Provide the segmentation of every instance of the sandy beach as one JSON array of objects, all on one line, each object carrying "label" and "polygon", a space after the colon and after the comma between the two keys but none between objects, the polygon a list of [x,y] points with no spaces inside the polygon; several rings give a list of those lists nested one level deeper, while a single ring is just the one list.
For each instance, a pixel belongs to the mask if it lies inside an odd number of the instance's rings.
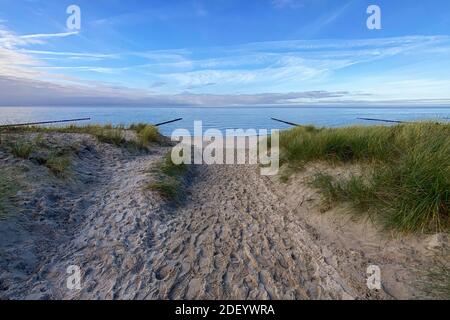
[{"label": "sandy beach", "polygon": [[[48,176],[32,161],[18,160],[0,150],[0,162],[3,167],[13,166],[26,167],[19,175],[27,176],[26,192],[18,193],[20,211],[0,222],[0,298],[5,299],[412,299],[421,297],[421,275],[437,260],[444,258],[448,248],[446,235],[401,235],[381,230],[368,220],[354,219],[348,215],[337,214],[344,206],[323,212],[319,193],[307,186],[305,180],[320,164],[312,165],[283,184],[278,178],[260,176],[258,165],[198,165],[191,168],[187,175],[186,199],[179,205],[172,204],[145,186],[156,177],[152,170],[170,149],[166,146],[153,147],[149,153],[134,152],[96,141],[91,135],[51,133],[42,138],[53,146],[73,148],[72,175],[63,180]],[[382,269],[382,290],[369,290],[366,284],[368,265],[377,265]],[[70,265],[78,265],[82,272],[82,290],[67,290],[67,269]],[[345,172],[345,168],[332,169],[334,173]],[[37,134],[28,134],[31,140]]]}]

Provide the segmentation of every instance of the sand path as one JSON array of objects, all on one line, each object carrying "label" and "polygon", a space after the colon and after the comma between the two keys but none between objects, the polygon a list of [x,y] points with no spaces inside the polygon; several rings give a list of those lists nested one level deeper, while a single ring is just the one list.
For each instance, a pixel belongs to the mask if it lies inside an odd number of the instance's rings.
[{"label": "sand path", "polygon": [[[368,290],[365,283],[365,269],[371,260],[362,252],[354,252],[321,236],[298,212],[305,199],[298,196],[286,202],[285,195],[272,179],[260,176],[258,166],[236,165],[196,166],[195,174],[184,204],[176,208],[164,203],[157,193],[144,189],[151,179],[150,169],[168,150],[162,149],[151,155],[116,158],[108,172],[101,175],[96,189],[89,192],[89,205],[81,211],[82,218],[67,241],[54,244],[56,250],[26,282],[4,294],[10,298],[55,299],[313,299],[392,298],[383,290],[376,292]],[[78,265],[82,272],[82,290],[69,290],[66,285],[68,275],[66,271],[69,265]],[[81,201],[87,194],[79,194],[77,199],[69,199],[67,203]],[[371,250],[378,253],[380,244]]]},{"label": "sand path", "polygon": [[[268,187],[264,177],[260,177],[257,166],[197,166],[197,173],[185,204],[177,208],[164,205],[156,194],[143,190],[149,179],[148,170],[158,158],[153,155],[118,161],[114,164],[111,177],[105,174],[103,187],[91,193],[91,204],[84,213],[85,217],[71,240],[59,245],[57,252],[46,261],[35,275],[22,285],[18,298],[91,299],[269,299],[347,298],[355,295],[331,266],[326,264],[313,240]],[[82,271],[82,291],[68,290],[66,285],[67,277],[66,269],[70,265],[78,265]]]},{"label": "sand path", "polygon": [[156,276],[150,298],[191,299],[286,299],[351,298],[357,293],[347,287],[334,268],[327,264],[311,236],[268,186],[269,180],[259,175],[257,166],[204,166],[200,169],[186,206],[180,208],[160,239],[155,239],[156,255],[152,258]]}]

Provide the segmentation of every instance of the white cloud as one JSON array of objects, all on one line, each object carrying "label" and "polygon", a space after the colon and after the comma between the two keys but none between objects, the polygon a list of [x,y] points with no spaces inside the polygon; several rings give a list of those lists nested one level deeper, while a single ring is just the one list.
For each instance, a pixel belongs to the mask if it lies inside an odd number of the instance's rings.
[{"label": "white cloud", "polygon": [[235,46],[135,52],[127,51],[110,53],[39,50],[29,46],[44,44],[52,39],[71,36],[76,33],[56,33],[19,36],[0,26],[0,91],[2,95],[1,104],[43,104],[47,103],[70,104],[90,104],[100,101],[107,103],[142,103],[148,105],[187,105],[247,105],[338,102],[343,101],[360,101],[361,96],[351,92],[361,91],[374,94],[365,97],[366,101],[375,101],[413,98],[422,101],[437,98],[443,100],[449,97],[443,88],[450,82],[445,79],[439,81],[419,74],[408,82],[398,74],[382,75],[378,78],[367,73],[371,80],[364,81],[363,76],[345,81],[333,81],[335,75],[352,66],[364,66],[388,58],[417,56],[419,62],[425,57],[450,53],[450,36],[415,36],[379,39],[343,40],[283,41],[251,43]]},{"label": "white cloud", "polygon": [[21,39],[41,39],[58,38],[65,37],[78,34],[78,31],[73,31],[75,32],[70,32],[45,34],[36,34],[24,35],[18,37]]},{"label": "white cloud", "polygon": [[70,52],[52,51],[38,50],[34,50],[20,49],[19,52],[29,54],[44,56],[70,57],[75,58],[73,57],[82,58],[105,59],[112,59],[120,57],[116,54],[106,54],[98,53],[76,52]]},{"label": "white cloud", "polygon": [[0,25],[0,46],[6,48],[14,48],[20,46],[24,46],[34,44],[44,44],[46,39],[57,38],[61,38],[70,36],[78,34],[78,32],[50,33],[52,34],[37,34],[21,35],[17,35],[11,32],[7,29],[4,26]]},{"label": "white cloud", "polygon": [[[169,89],[177,91],[194,88],[198,91],[204,86],[210,87],[212,83],[216,85],[213,90],[224,89],[235,92],[244,88],[249,92],[255,92],[270,88],[285,91],[301,87],[306,83],[318,82],[332,75],[340,70],[356,65],[371,63],[391,57],[406,55],[426,55],[430,51],[436,51],[436,47],[450,48],[450,37],[419,37],[355,40],[293,41],[257,43],[238,46],[210,48],[197,52],[201,56],[208,56],[208,58],[197,58],[191,53],[177,55],[177,59],[164,59],[162,63],[150,63],[127,68],[127,70],[135,69],[153,77],[155,81],[162,81],[166,83],[165,89]],[[163,52],[157,54],[164,56]]]}]

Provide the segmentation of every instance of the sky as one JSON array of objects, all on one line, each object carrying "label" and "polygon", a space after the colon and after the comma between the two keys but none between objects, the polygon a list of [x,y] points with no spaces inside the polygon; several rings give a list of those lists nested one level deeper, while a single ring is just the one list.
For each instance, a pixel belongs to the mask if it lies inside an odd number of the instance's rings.
[{"label": "sky", "polygon": [[[44,105],[234,106],[339,104],[428,105],[450,105],[450,0],[411,1],[407,0],[167,0],[58,0],[0,0],[0,106]],[[370,5],[377,5],[381,11],[381,29],[368,29],[366,20],[372,15],[366,11]],[[80,30],[68,28],[67,19],[72,15],[66,9],[71,5],[78,5],[81,15]]]}]

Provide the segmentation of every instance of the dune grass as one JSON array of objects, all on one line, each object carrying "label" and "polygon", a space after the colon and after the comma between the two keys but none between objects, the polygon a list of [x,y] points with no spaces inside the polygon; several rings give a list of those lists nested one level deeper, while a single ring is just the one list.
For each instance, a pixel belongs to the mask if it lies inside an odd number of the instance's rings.
[{"label": "dune grass", "polygon": [[188,171],[188,166],[183,164],[177,165],[172,162],[170,152],[159,165],[156,169],[152,170],[157,176],[157,180],[147,185],[150,190],[158,191],[161,195],[163,197],[170,201],[172,201],[177,204],[180,204],[183,200],[185,192],[185,177]]},{"label": "dune grass", "polygon": [[14,137],[12,141],[2,141],[1,147],[6,147],[5,149],[9,151],[14,157],[26,160],[35,160],[38,164],[46,166],[52,172],[56,175],[62,176],[71,163],[70,158],[70,151],[66,150],[59,150],[43,142],[43,137],[40,133],[35,139],[25,140],[22,138]]},{"label": "dune grass", "polygon": [[70,125],[70,126],[58,128],[50,128],[50,130],[54,132],[69,133],[80,133],[89,134],[93,136],[100,142],[109,144],[120,147],[129,147],[139,149],[142,147],[134,141],[128,141],[125,139],[124,130],[125,129],[123,126],[101,125],[92,125],[80,126]]},{"label": "dune grass", "polygon": [[[59,177],[66,177],[67,171],[71,164],[71,150],[62,150],[58,147],[45,142],[44,133],[71,133],[88,134],[93,136],[100,142],[110,144],[127,149],[131,151],[142,150],[148,150],[152,143],[158,143],[163,140],[156,127],[145,124],[138,124],[126,129],[124,126],[100,125],[94,125],[80,126],[72,125],[61,127],[44,127],[36,126],[16,127],[0,128],[0,147],[14,156],[14,157],[32,161],[46,167],[55,175]],[[34,139],[21,135],[21,133],[39,133]],[[126,132],[126,130],[134,130],[137,138],[133,139],[133,135]],[[0,191],[4,195],[5,186]]]},{"label": "dune grass", "polygon": [[34,149],[34,145],[32,143],[24,141],[19,140],[12,143],[11,142],[10,149],[11,153],[16,157],[24,159],[29,159],[30,155]]},{"label": "dune grass", "polygon": [[[3,128],[1,132],[9,133],[32,132],[49,133],[53,132],[66,133],[72,133],[89,134],[95,137],[100,142],[136,150],[142,150],[148,148],[150,142],[159,142],[161,136],[157,128],[143,123],[132,125],[128,128],[121,125],[114,126],[109,124],[105,125],[85,125],[81,126],[75,125],[47,127],[33,126]],[[135,131],[137,135],[137,139],[126,139],[126,130],[128,129]]]},{"label": "dune grass", "polygon": [[336,178],[323,173],[317,174],[312,184],[320,190],[328,203],[348,202],[361,211],[374,213],[386,226],[403,231],[449,231],[450,221],[449,211],[450,205],[450,124],[416,123],[387,127],[383,126],[367,127],[353,127],[332,129],[328,128],[300,127],[283,133],[280,141],[282,162],[293,168],[300,169],[308,162],[320,160],[334,164],[345,163],[358,163],[364,166],[364,173],[346,178]]},{"label": "dune grass", "polygon": [[56,175],[58,176],[62,176],[67,170],[71,163],[70,157],[66,155],[62,155],[52,154],[47,158],[45,160],[44,165],[52,172]]},{"label": "dune grass", "polygon": [[148,147],[150,143],[159,143],[161,140],[161,136],[157,128],[157,127],[143,123],[139,123],[137,124],[133,124],[130,126],[130,130],[132,130],[136,132],[138,139],[139,143],[144,147]]}]

